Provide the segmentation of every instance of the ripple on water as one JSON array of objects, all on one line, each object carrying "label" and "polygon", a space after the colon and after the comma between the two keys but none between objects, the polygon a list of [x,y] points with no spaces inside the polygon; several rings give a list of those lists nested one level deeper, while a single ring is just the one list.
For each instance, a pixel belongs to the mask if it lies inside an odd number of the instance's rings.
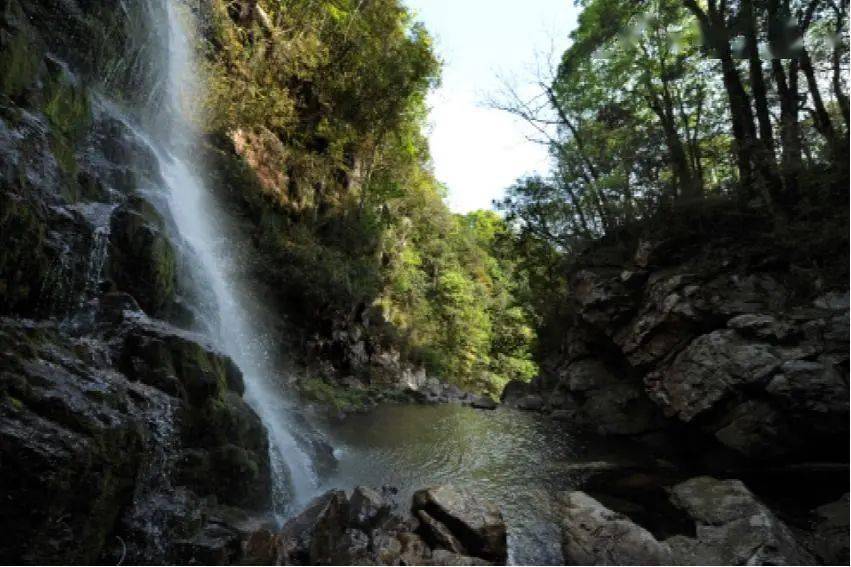
[{"label": "ripple on water", "polygon": [[456,405],[418,406],[389,404],[364,415],[353,415],[338,423],[328,425],[326,429],[338,460],[336,470],[321,481],[323,488],[392,485],[399,488],[399,502],[408,503],[414,491],[425,486],[448,483],[466,488],[476,495],[496,502],[502,510],[509,527],[510,562],[514,563],[561,564],[559,533],[551,503],[553,492],[577,488],[583,467],[573,469],[568,465],[605,458],[600,456],[580,455],[579,444],[563,425],[532,414],[501,408],[495,411],[482,411]]}]

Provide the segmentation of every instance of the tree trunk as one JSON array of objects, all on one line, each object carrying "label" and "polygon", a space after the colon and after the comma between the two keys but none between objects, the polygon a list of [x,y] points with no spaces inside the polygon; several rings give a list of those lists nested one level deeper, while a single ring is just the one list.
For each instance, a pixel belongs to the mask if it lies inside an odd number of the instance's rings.
[{"label": "tree trunk", "polygon": [[781,160],[781,166],[785,190],[784,201],[793,201],[797,199],[799,188],[799,176],[802,169],[801,139],[798,115],[798,60],[790,59],[788,77],[784,69],[781,59],[772,59],[772,68],[780,99],[781,112],[780,123],[780,134],[782,155]]},{"label": "tree trunk", "polygon": [[829,114],[826,109],[819,88],[818,83],[809,53],[804,48],[800,58],[800,64],[806,78],[810,94],[813,102],[814,110],[814,118],[816,129],[820,132],[827,142],[831,156],[832,161],[837,165],[841,165],[839,161],[845,161],[847,158],[842,150],[842,146],[836,132]]}]

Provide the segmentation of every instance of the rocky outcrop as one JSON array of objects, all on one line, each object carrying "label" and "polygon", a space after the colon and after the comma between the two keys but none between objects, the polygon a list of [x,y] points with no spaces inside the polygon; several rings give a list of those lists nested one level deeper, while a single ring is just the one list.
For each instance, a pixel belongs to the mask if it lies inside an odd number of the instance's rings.
[{"label": "rocky outcrop", "polygon": [[777,565],[812,564],[816,561],[795,538],[792,531],[763,504],[740,481],[698,477],[676,485],[671,490],[671,501],[694,525],[694,534],[676,535],[661,541],[648,531],[625,516],[609,509],[581,491],[562,494],[559,499],[562,507],[562,546],[566,564],[615,565],[645,564],[650,565],[678,564],[685,565]]},{"label": "rocky outcrop", "polygon": [[0,485],[2,489],[0,563],[220,563],[237,561],[244,536],[266,521],[270,499],[270,469],[266,431],[243,397],[242,377],[235,364],[196,335],[174,327],[169,322],[188,322],[181,304],[179,244],[169,240],[168,219],[159,214],[163,183],[154,151],[118,108],[123,104],[140,113],[157,99],[162,81],[152,80],[159,42],[152,40],[155,6],[142,2],[43,2],[0,0],[0,373]]},{"label": "rocky outcrop", "polygon": [[468,492],[449,485],[441,486],[417,491],[413,497],[412,510],[423,522],[424,534],[441,542],[444,531],[451,534],[454,549],[449,550],[457,553],[467,553],[497,563],[504,563],[507,559],[506,526],[501,513],[496,506],[488,502],[482,502]]},{"label": "rocky outcrop", "polygon": [[762,460],[833,460],[847,463],[849,400],[848,295],[845,291],[827,291],[824,281],[812,273],[808,282],[790,264],[795,253],[753,234],[738,240],[710,237],[703,241],[642,242],[631,258],[601,245],[577,258],[569,278],[571,291],[565,318],[552,324],[549,352],[541,375],[529,385],[510,384],[502,395],[505,404],[556,413],[560,419],[608,434],[642,434],[658,430],[686,429],[715,439],[716,443],[746,458]]},{"label": "rocky outcrop", "polygon": [[[490,565],[490,561],[505,562],[505,526],[498,511],[490,504],[477,501],[469,495],[445,486],[421,491],[412,504],[416,517],[403,517],[391,513],[391,490],[378,491],[365,487],[356,487],[350,495],[340,490],[332,490],[316,498],[298,515],[288,521],[278,533],[263,529],[249,535],[242,545],[244,561],[250,564],[319,565],[373,564],[378,565]],[[453,527],[430,516],[421,505],[426,499],[429,507]],[[434,502],[442,503],[437,509]]]},{"label": "rocky outcrop", "polygon": [[[241,401],[241,375],[230,361],[186,333],[149,320],[139,311],[124,310],[128,317],[118,327],[112,326],[116,313],[104,313],[103,320],[85,333],[70,335],[58,324],[5,320],[0,325],[0,480],[7,490],[0,525],[8,538],[0,553],[7,562],[96,562],[117,560],[123,553],[130,561],[179,561],[195,546],[210,547],[210,531],[231,532],[231,540],[238,541],[238,525],[266,512],[270,490],[267,436],[256,415]],[[220,504],[241,507],[232,512]],[[123,306],[133,307],[129,297]]]}]

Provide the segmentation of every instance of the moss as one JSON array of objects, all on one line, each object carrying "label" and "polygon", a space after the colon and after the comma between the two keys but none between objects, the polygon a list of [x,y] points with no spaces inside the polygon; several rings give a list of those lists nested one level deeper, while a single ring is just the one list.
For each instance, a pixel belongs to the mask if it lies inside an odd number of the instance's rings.
[{"label": "moss", "polygon": [[35,82],[40,69],[43,53],[37,35],[26,22],[25,16],[18,2],[13,1],[6,4],[6,14],[0,14],[0,90],[11,98],[20,94]]},{"label": "moss", "polygon": [[19,399],[12,396],[6,395],[6,399],[15,410],[19,410],[23,409],[24,405],[22,401]]},{"label": "moss", "polygon": [[52,124],[58,131],[72,139],[82,134],[91,124],[91,109],[88,91],[70,72],[63,64],[48,58],[48,67],[49,71],[43,93],[44,99],[42,110]]},{"label": "moss", "polygon": [[299,384],[299,390],[303,398],[334,410],[348,412],[363,410],[373,405],[373,400],[377,393],[371,389],[357,390],[340,387],[320,378],[302,380]]}]

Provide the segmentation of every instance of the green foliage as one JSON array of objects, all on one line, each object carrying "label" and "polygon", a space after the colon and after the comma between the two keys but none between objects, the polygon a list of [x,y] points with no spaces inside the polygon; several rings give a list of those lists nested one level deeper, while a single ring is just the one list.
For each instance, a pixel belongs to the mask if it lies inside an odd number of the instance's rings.
[{"label": "green foliage", "polygon": [[[211,11],[212,32],[208,53],[209,96],[207,101],[210,131],[230,138],[244,165],[234,170],[240,188],[259,216],[259,239],[268,257],[266,268],[294,315],[311,336],[329,338],[332,329],[362,324],[361,313],[379,311],[382,316],[366,330],[374,344],[399,350],[405,359],[426,366],[432,375],[495,396],[509,379],[529,380],[537,370],[531,358],[534,336],[530,314],[516,299],[526,287],[518,277],[506,241],[513,237],[503,219],[491,212],[454,216],[443,202],[444,190],[432,176],[428,147],[422,131],[427,113],[425,97],[438,78],[439,65],[426,30],[412,19],[398,0],[266,0],[258,3],[263,13],[239,10],[250,3],[213,1]],[[305,394],[333,405],[353,403],[324,381],[310,380]]]}]

